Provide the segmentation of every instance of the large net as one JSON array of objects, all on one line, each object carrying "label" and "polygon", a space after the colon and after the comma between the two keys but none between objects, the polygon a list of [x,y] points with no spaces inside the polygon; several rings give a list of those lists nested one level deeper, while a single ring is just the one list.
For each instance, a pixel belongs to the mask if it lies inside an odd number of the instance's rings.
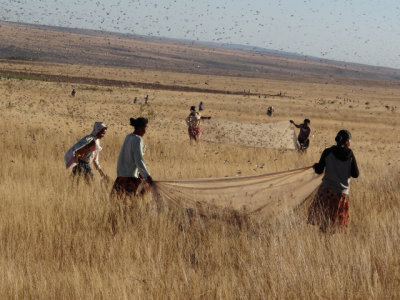
[{"label": "large net", "polygon": [[252,215],[257,214],[263,216],[285,212],[296,207],[304,201],[317,187],[321,183],[320,175],[315,174],[311,167],[304,168],[268,174],[242,177],[195,179],[188,179],[168,181],[156,181],[154,185],[153,194],[158,200],[169,205],[186,209],[191,209],[205,211],[211,207],[231,209],[245,214]]}]

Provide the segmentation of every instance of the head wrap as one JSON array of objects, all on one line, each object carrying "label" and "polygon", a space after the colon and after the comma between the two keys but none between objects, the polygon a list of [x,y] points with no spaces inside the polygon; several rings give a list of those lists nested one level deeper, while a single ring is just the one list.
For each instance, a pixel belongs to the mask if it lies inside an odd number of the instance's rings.
[{"label": "head wrap", "polygon": [[148,119],[143,117],[140,117],[136,119],[134,118],[130,118],[130,125],[136,128],[145,127],[146,127],[148,123]]},{"label": "head wrap", "polygon": [[107,129],[107,127],[104,123],[100,122],[95,122],[92,133],[91,134],[91,135],[96,136],[104,129]]},{"label": "head wrap", "polygon": [[343,129],[338,132],[336,138],[335,136],[335,140],[338,146],[342,146],[346,144],[347,141],[351,139],[351,135],[350,132],[344,129]]}]

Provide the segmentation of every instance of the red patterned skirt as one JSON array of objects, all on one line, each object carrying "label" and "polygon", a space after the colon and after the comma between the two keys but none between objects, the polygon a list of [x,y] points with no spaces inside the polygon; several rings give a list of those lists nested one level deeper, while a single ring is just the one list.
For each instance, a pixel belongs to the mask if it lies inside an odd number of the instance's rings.
[{"label": "red patterned skirt", "polygon": [[138,194],[142,196],[145,192],[149,185],[148,183],[145,183],[143,178],[127,177],[117,177],[112,188],[111,195],[115,195],[120,196],[126,195],[130,196],[133,195],[137,195],[137,193],[139,186],[142,187],[141,185],[143,182],[144,186],[140,190]]},{"label": "red patterned skirt", "polygon": [[200,138],[201,136],[201,128],[199,127],[190,128],[189,126],[188,131],[189,137],[190,139],[194,139],[196,140]]},{"label": "red patterned skirt", "polygon": [[349,218],[349,195],[337,191],[329,188],[321,184],[309,209],[308,218],[307,223],[320,226],[321,231],[326,232],[328,228],[334,225],[338,225],[341,231],[345,233]]}]

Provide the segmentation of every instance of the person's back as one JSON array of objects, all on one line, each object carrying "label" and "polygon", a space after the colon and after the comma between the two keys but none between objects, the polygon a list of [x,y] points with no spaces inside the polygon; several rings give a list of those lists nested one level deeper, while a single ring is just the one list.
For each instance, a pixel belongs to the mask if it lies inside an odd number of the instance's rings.
[{"label": "person's back", "polygon": [[186,119],[186,123],[188,127],[188,132],[190,140],[190,141],[194,140],[198,142],[201,136],[201,132],[200,123],[202,119],[211,119],[211,117],[207,117],[201,116],[200,112],[196,112],[195,106],[191,106],[190,111],[190,113]]},{"label": "person's back", "polygon": [[140,173],[144,178],[149,176],[146,166],[143,160],[144,144],[142,139],[139,135],[132,134],[127,135],[123,144],[120,151],[117,164],[117,177],[134,177],[138,178]]},{"label": "person's back", "polygon": [[355,159],[353,153],[349,148],[334,146],[327,149],[323,152],[322,156],[325,161],[325,173],[321,182],[326,186],[342,193],[349,194],[350,184],[350,178],[352,175],[357,176],[358,171],[351,169],[355,169]]},{"label": "person's back", "polygon": [[192,129],[197,128],[200,124],[201,116],[198,112],[192,111],[191,112],[188,116],[186,120],[186,122],[189,128]]},{"label": "person's back", "polygon": [[298,137],[298,140],[304,141],[307,140],[311,132],[311,128],[304,124],[300,124],[298,128],[300,129]]},{"label": "person's back", "polygon": [[346,130],[340,130],[335,139],[337,145],[331,147],[324,150],[318,163],[313,164],[313,168],[317,174],[321,174],[325,171],[321,184],[309,209],[308,219],[308,223],[320,226],[321,231],[326,232],[329,227],[337,223],[342,231],[344,232],[348,223],[349,215],[349,199],[350,177],[356,178],[360,175],[355,157],[350,147],[351,134]]},{"label": "person's back", "polygon": [[145,146],[142,138],[146,132],[148,121],[146,118],[141,117],[137,118],[130,118],[130,125],[134,127],[134,132],[126,136],[126,137],[120,151],[117,163],[117,177],[112,188],[111,195],[115,195],[119,197],[123,197],[133,195],[143,195],[152,183],[152,179],[147,169],[143,156]]}]

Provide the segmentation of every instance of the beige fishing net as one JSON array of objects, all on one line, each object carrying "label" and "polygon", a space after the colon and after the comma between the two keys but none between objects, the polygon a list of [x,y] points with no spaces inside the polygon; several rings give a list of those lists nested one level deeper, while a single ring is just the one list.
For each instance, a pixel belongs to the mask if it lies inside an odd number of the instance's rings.
[{"label": "beige fishing net", "polygon": [[153,196],[162,203],[181,208],[204,211],[211,207],[231,209],[246,214],[257,214],[263,216],[280,213],[294,208],[303,202],[317,187],[321,183],[320,175],[315,174],[311,167],[261,175],[241,177],[221,178],[196,179],[165,181],[158,181],[154,182]]}]

